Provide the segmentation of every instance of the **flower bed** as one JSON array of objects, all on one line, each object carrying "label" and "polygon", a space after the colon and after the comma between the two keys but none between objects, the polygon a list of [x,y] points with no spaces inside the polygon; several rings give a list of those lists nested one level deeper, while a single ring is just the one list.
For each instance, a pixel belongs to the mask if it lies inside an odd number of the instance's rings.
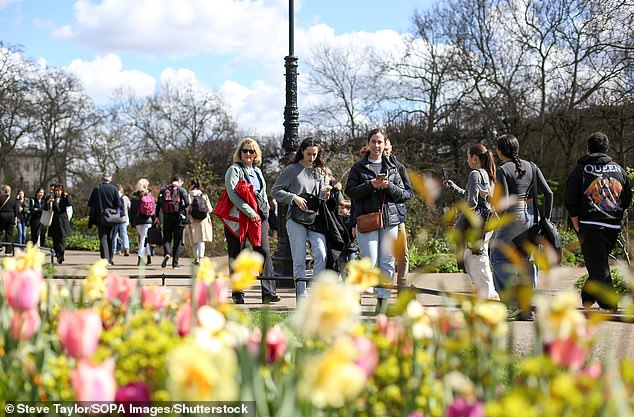
[{"label": "flower bed", "polygon": [[501,302],[447,299],[444,306],[436,308],[423,307],[411,293],[403,293],[388,314],[362,322],[359,303],[361,291],[380,282],[382,276],[365,261],[351,262],[346,285],[333,274],[322,275],[288,321],[269,326],[266,314],[259,318],[260,326],[252,327],[248,314],[228,303],[229,286],[239,290],[251,286],[263,263],[258,254],[243,252],[234,265],[233,277],[217,276],[213,263],[203,259],[189,289],[179,292],[159,287],[140,287],[130,279],[108,271],[103,260],[92,266],[80,290],[56,286],[42,279],[43,256],[34,248],[4,261],[0,291],[0,391],[4,400],[142,401],[188,400],[207,401],[255,400],[258,416],[338,415],[363,416],[630,416],[633,405],[634,363],[596,362],[589,357],[595,320],[588,321],[576,307],[575,293],[537,300],[537,342],[532,355],[521,360],[512,355],[506,307]]}]

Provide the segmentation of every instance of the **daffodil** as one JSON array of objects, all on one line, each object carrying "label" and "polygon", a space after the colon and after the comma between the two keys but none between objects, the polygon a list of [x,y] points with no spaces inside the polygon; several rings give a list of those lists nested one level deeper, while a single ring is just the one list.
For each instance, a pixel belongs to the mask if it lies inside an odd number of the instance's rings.
[{"label": "daffodil", "polygon": [[553,298],[541,297],[536,297],[538,323],[542,329],[545,343],[557,339],[564,340],[570,337],[583,338],[587,337],[587,322],[585,317],[582,312],[576,309],[578,301],[578,295],[572,291],[559,294]]},{"label": "daffodil", "polygon": [[239,389],[236,377],[238,373],[238,366],[236,354],[233,349],[224,347],[212,352],[201,347],[191,341],[178,346],[169,356],[167,365],[169,378],[167,384],[171,399],[182,401],[234,401],[238,399]]},{"label": "daffodil", "polygon": [[476,316],[480,318],[486,324],[493,328],[506,321],[508,315],[508,311],[506,306],[502,303],[493,301],[487,301],[475,305],[474,310]]},{"label": "daffodil", "polygon": [[365,290],[371,287],[373,287],[381,283],[385,284],[390,283],[389,279],[383,276],[379,268],[373,267],[370,258],[362,258],[364,259],[350,261],[347,265],[348,274],[346,280],[346,284],[357,286],[361,290]]},{"label": "daffodil", "polygon": [[261,272],[263,267],[264,259],[261,254],[247,250],[243,250],[238,256],[232,264],[233,273],[231,276],[231,280],[233,291],[240,292],[253,286],[256,280],[256,278]]},{"label": "daffodil", "polygon": [[40,272],[45,261],[45,257],[44,253],[40,251],[38,247],[34,246],[31,241],[27,243],[26,252],[19,249],[15,249],[15,255],[12,257],[4,259],[3,264],[3,269],[8,272],[17,271],[23,271],[27,269],[31,269]]},{"label": "daffodil", "polygon": [[216,278],[216,264],[207,258],[205,257],[200,260],[200,263],[196,275],[196,279],[204,282],[208,284],[212,283]]},{"label": "daffodil", "polygon": [[314,405],[321,408],[326,406],[337,407],[342,407],[345,403],[355,399],[362,391],[366,385],[366,375],[363,369],[353,362],[358,359],[359,353],[353,341],[348,338],[340,338],[328,351],[307,360],[302,364],[300,380],[298,384],[298,396],[303,399],[309,401]]},{"label": "daffodil", "polygon": [[360,315],[359,297],[358,292],[351,287],[338,282],[336,273],[327,270],[319,276],[308,297],[300,302],[296,311],[294,318],[295,323],[305,337],[311,337],[332,338],[349,330],[358,322]]}]

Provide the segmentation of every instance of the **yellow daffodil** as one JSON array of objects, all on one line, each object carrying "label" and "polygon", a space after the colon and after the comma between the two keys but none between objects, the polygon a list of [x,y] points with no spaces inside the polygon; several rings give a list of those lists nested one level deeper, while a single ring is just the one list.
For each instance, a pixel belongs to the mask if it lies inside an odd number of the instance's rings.
[{"label": "yellow daffodil", "polygon": [[105,278],[108,274],[108,259],[100,259],[100,260],[91,265],[88,271],[88,273],[83,283],[84,292],[90,302],[103,298],[106,289]]},{"label": "yellow daffodil", "polygon": [[252,287],[256,281],[256,277],[261,273],[263,267],[264,259],[261,254],[247,250],[243,250],[238,256],[232,264],[232,269],[234,272],[231,276],[231,282],[233,291],[239,292]]},{"label": "yellow daffodil", "polygon": [[38,247],[34,246],[31,242],[27,242],[26,252],[19,249],[15,249],[15,255],[12,257],[4,259],[3,264],[3,269],[8,272],[17,271],[15,270],[22,271],[27,269],[31,269],[40,272],[45,261],[45,257],[44,253],[40,251]]},{"label": "yellow daffodil", "polygon": [[413,171],[408,171],[409,176],[412,186],[428,207],[435,205],[436,200],[439,198],[442,192],[442,185],[439,180],[429,175],[423,174]]},{"label": "yellow daffodil", "polygon": [[302,364],[300,380],[298,384],[298,396],[321,408],[326,406],[337,407],[342,407],[345,403],[355,399],[359,395],[366,385],[366,375],[362,368],[354,363],[359,354],[353,342],[348,338],[340,338],[329,351],[309,359]]},{"label": "yellow daffodil", "polygon": [[506,321],[508,315],[508,311],[506,306],[502,303],[493,301],[487,301],[475,305],[474,310],[475,314],[485,322],[488,326],[494,327]]},{"label": "yellow daffodil", "polygon": [[387,278],[382,275],[380,269],[373,267],[369,258],[362,258],[364,259],[350,261],[347,265],[348,274],[346,280],[346,284],[357,286],[360,290],[364,290],[382,283],[386,284],[390,282]]},{"label": "yellow daffodil", "polygon": [[196,279],[204,282],[208,284],[212,283],[216,278],[216,264],[207,258],[205,257],[200,260],[200,263],[196,275]]},{"label": "yellow daffodil", "polygon": [[338,277],[333,271],[326,271],[320,275],[313,286],[309,295],[306,299],[300,301],[294,317],[294,321],[305,337],[312,337],[331,338],[349,330],[358,322],[360,314],[359,297],[358,292],[350,286],[343,285],[337,281]]},{"label": "yellow daffodil", "polygon": [[571,337],[578,338],[578,337],[585,338],[587,335],[586,319],[582,312],[576,309],[578,302],[578,294],[572,291],[561,293],[554,297],[535,297],[538,314],[538,323],[541,327],[546,343],[555,339],[565,340]]},{"label": "yellow daffodil", "polygon": [[182,401],[234,401],[238,399],[239,389],[236,377],[238,373],[237,357],[235,352],[232,348],[223,347],[213,352],[203,349],[190,341],[178,346],[168,357],[167,363],[169,379],[167,384],[171,399]]}]

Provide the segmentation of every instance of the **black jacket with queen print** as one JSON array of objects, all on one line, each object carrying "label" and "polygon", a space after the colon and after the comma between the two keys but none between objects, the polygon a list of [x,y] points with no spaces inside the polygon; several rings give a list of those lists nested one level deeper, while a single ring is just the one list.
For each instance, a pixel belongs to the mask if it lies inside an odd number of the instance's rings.
[{"label": "black jacket with queen print", "polygon": [[626,171],[606,154],[600,153],[595,153],[582,156],[568,178],[565,194],[565,205],[571,217],[578,217],[580,222],[588,224],[599,223],[618,226],[621,222],[625,210],[630,206],[632,199],[632,192]]}]

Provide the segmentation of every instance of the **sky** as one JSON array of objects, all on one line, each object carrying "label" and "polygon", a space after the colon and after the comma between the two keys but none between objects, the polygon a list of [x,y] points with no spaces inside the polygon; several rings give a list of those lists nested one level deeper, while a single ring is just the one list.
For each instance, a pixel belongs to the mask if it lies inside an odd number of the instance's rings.
[{"label": "sky", "polygon": [[[26,56],[41,64],[71,70],[82,81],[87,93],[99,104],[107,103],[115,90],[123,88],[132,90],[139,96],[151,95],[162,81],[189,83],[215,91],[223,97],[240,129],[259,135],[283,133],[284,81],[284,58],[288,53],[288,20],[289,0],[0,0],[0,40],[7,45],[20,45]],[[411,19],[415,11],[430,7],[434,0],[295,0],[295,55],[299,57],[300,85],[297,98],[301,115],[302,103],[310,101],[301,87],[301,77],[305,76],[302,60],[310,56],[313,47],[323,43],[361,46],[369,44],[390,50],[412,26]]]}]

